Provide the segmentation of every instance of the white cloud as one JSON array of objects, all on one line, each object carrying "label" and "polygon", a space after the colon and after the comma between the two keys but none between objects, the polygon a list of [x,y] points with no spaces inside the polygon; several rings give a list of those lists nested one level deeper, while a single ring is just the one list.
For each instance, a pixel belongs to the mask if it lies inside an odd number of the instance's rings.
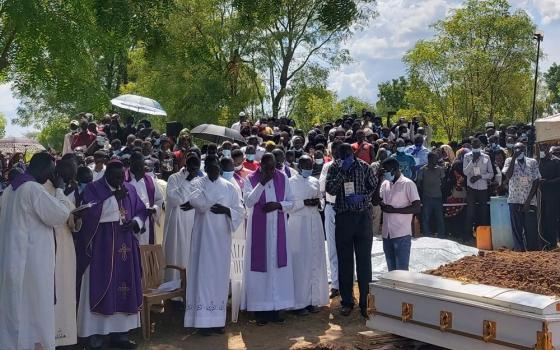
[{"label": "white cloud", "polygon": [[542,24],[548,24],[552,22],[560,19],[560,0],[533,0],[533,5],[535,6],[542,18]]}]

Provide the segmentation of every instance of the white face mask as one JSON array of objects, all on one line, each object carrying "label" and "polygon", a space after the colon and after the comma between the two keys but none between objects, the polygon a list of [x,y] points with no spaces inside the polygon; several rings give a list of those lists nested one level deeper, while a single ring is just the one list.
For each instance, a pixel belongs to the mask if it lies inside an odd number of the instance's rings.
[{"label": "white face mask", "polygon": [[234,170],[237,171],[241,171],[243,169],[243,165],[242,164],[240,165],[235,167]]}]

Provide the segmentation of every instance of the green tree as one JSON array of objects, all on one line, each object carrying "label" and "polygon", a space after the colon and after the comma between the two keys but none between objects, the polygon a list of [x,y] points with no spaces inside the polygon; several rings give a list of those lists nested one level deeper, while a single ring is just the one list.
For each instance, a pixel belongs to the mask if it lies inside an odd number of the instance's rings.
[{"label": "green tree", "polygon": [[3,138],[5,135],[5,129],[7,124],[7,120],[4,114],[0,113],[0,138]]},{"label": "green tree", "polygon": [[512,11],[507,0],[490,0],[486,1],[468,0],[461,7],[453,12],[450,16],[434,25],[436,36],[431,40],[420,41],[403,57],[409,71],[411,84],[406,97],[411,107],[425,112],[432,124],[441,125],[449,139],[470,133],[480,127],[486,121],[526,120],[530,113],[531,91],[531,70],[536,44],[532,41],[533,25],[528,15],[522,10]]},{"label": "green tree", "polygon": [[68,127],[70,120],[63,116],[59,116],[50,120],[42,127],[40,131],[36,136],[37,141],[42,144],[46,148],[50,147],[60,152],[62,151],[64,139],[65,134],[68,132]]},{"label": "green tree", "polygon": [[544,75],[545,81],[550,94],[550,103],[557,108],[560,106],[560,65],[553,63],[552,65]]},{"label": "green tree", "polygon": [[362,113],[362,110],[366,109],[367,110],[373,112],[375,111],[375,107],[371,104],[357,97],[352,96],[348,96],[337,103],[337,105],[341,112],[344,114],[350,115],[355,114],[360,117]]},{"label": "green tree", "polygon": [[285,97],[288,93],[291,81],[310,64],[321,64],[327,67],[334,67],[348,60],[348,51],[340,49],[340,42],[352,34],[352,29],[370,20],[375,14],[373,7],[376,0],[234,0],[233,5],[238,10],[245,28],[251,35],[252,52],[245,60],[252,62],[266,84],[273,117],[278,117]]},{"label": "green tree", "polygon": [[406,109],[410,107],[406,99],[406,93],[409,87],[409,82],[403,75],[398,78],[378,84],[378,100],[376,104],[376,110],[381,115],[386,115],[390,111],[394,111],[396,112],[401,109]]}]

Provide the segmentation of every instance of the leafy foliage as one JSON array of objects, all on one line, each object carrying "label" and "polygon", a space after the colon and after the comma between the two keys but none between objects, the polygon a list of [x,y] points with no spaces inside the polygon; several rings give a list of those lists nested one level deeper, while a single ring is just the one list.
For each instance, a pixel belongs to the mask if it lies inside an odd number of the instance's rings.
[{"label": "leafy foliage", "polygon": [[531,70],[536,48],[532,39],[533,31],[532,22],[525,12],[519,11],[512,12],[507,0],[491,0],[485,1],[467,0],[463,7],[456,10],[446,19],[435,24],[436,36],[432,40],[420,41],[404,58],[410,73],[411,84],[406,97],[411,106],[425,112],[433,124],[441,125],[450,139],[474,130],[486,121],[508,122],[526,120],[530,114],[531,92]]},{"label": "leafy foliage", "polygon": [[380,115],[386,115],[388,112],[393,111],[397,112],[401,109],[407,109],[409,105],[406,99],[406,94],[409,87],[409,82],[403,75],[398,78],[378,84],[378,100],[376,105],[377,111]]},{"label": "leafy foliage", "polygon": [[549,69],[544,75],[547,87],[550,93],[550,102],[556,109],[560,108],[560,65],[553,63]]},{"label": "leafy foliage", "polygon": [[3,138],[5,135],[5,131],[7,123],[6,116],[5,118],[4,114],[0,113],[0,138]]}]

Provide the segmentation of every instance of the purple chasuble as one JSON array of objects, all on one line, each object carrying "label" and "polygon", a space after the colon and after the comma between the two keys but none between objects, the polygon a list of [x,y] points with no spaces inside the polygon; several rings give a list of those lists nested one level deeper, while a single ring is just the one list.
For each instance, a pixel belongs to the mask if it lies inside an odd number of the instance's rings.
[{"label": "purple chasuble", "polygon": [[[155,200],[155,185],[153,180],[150,175],[145,174],[143,178],[146,188],[148,196],[148,199],[150,207],[153,207]],[[149,215],[148,217],[150,233],[149,234],[149,244],[155,244],[155,221],[153,216]],[[132,179],[132,174],[127,170],[125,174],[125,180],[129,183]]]},{"label": "purple chasuble", "polygon": [[[253,208],[252,223],[251,258],[251,271],[262,272],[267,272],[267,214],[263,208],[267,201],[264,189],[260,198]],[[278,217],[277,226],[277,262],[279,268],[287,266],[287,257],[286,234],[284,213],[279,209],[277,213]],[[286,178],[284,174],[277,170],[274,172],[273,181],[275,189],[276,198],[276,202],[282,202],[285,198],[285,184]],[[261,170],[259,169],[248,176],[253,188],[257,186],[261,179]]]},{"label": "purple chasuble", "polygon": [[[82,230],[76,234],[76,242],[78,298],[83,273],[89,265],[90,290],[89,294],[91,311],[99,314],[110,315],[117,313],[136,314],[142,306],[142,292],[140,254],[137,240],[132,229],[126,229],[122,228],[119,221],[102,223],[100,221],[104,201],[114,195],[103,177],[98,181],[88,184],[82,195],[83,203],[96,203],[93,207],[86,211],[83,217]],[[124,182],[123,186],[128,191],[128,195],[119,203],[120,208],[124,210],[125,222],[137,217],[144,222],[146,218],[146,208],[132,185]]]}]

